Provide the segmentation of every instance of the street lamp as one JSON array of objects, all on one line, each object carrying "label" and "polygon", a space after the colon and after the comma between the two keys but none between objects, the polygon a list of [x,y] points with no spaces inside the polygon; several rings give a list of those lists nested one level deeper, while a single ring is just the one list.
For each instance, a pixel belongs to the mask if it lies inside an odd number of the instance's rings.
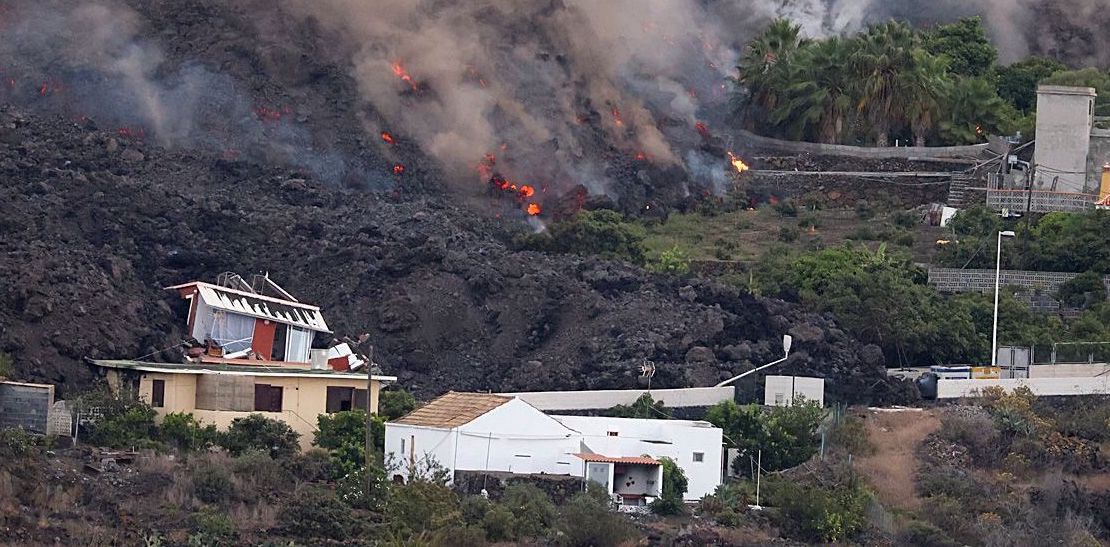
[{"label": "street lamp", "polygon": [[1001,243],[1003,237],[1014,237],[1016,232],[1010,231],[998,231],[996,254],[996,271],[994,291],[993,325],[992,332],[991,365],[993,367],[997,366],[997,347],[998,315],[999,299]]},{"label": "street lamp", "polygon": [[761,366],[719,383],[714,387],[722,387],[727,385],[746,376],[787,360],[792,343],[792,337],[789,335],[783,335],[783,342],[784,356],[783,358]]}]

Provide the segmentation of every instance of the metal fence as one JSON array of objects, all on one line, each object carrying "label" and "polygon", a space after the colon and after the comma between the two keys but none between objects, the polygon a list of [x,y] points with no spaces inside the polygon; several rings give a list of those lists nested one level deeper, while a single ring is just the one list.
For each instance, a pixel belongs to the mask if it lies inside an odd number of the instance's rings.
[{"label": "metal fence", "polygon": [[989,189],[986,193],[987,207],[996,210],[1001,210],[1039,212],[1081,212],[1093,209],[1098,196],[1092,194],[1036,190],[1027,190]]}]

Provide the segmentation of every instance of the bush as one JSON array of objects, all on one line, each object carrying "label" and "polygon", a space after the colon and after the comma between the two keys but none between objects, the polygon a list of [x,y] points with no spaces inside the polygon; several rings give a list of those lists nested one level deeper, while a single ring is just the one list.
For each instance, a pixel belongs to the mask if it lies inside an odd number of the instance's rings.
[{"label": "bush", "polygon": [[607,492],[591,482],[586,492],[577,494],[561,508],[558,526],[557,544],[572,547],[608,547],[617,545],[634,536],[635,531],[627,520],[611,511]]},{"label": "bush", "polygon": [[520,238],[517,242],[524,248],[538,251],[587,255],[597,255],[607,258],[623,260],[637,264],[644,264],[644,250],[643,241],[647,234],[641,225],[626,222],[618,212],[606,210],[580,212],[574,219],[553,224],[544,232]]},{"label": "bush", "polygon": [[866,510],[871,496],[854,474],[849,473],[848,478],[835,482],[830,481],[829,486],[810,484],[785,478],[767,478],[767,497],[770,504],[780,509],[779,524],[804,540],[813,541],[840,542],[852,537],[865,529],[867,522]]},{"label": "bush", "polygon": [[20,428],[2,428],[0,431],[0,466],[10,461],[32,456],[36,454],[39,442],[37,438]]},{"label": "bush", "polygon": [[813,402],[798,402],[788,407],[773,407],[765,411],[757,405],[738,406],[734,401],[725,401],[710,408],[706,414],[706,420],[723,429],[727,437],[735,442],[739,452],[737,459],[731,462],[732,468],[740,474],[750,475],[749,458],[754,459],[761,450],[763,468],[770,471],[778,471],[799,465],[813,456],[817,451],[819,440],[817,429],[825,415],[825,410]]},{"label": "bush", "polygon": [[195,461],[192,466],[192,474],[193,494],[204,503],[221,503],[230,499],[234,494],[234,487],[231,474],[227,467],[221,462],[208,458]]},{"label": "bush", "polygon": [[488,509],[482,519],[481,524],[489,540],[494,542],[515,540],[518,537],[515,530],[516,526],[516,520],[511,510],[507,507],[503,505],[497,504]]},{"label": "bush", "polygon": [[903,232],[898,234],[892,238],[892,242],[897,245],[905,247],[911,247],[915,244],[915,239],[913,233],[909,232]]},{"label": "bush", "polygon": [[330,455],[327,451],[320,449],[311,449],[286,460],[286,467],[298,480],[308,482],[327,481],[336,477],[334,466]]},{"label": "bush", "polygon": [[662,489],[661,496],[651,503],[651,509],[654,513],[662,515],[676,515],[685,513],[685,506],[683,498],[688,489],[688,481],[683,470],[672,459],[664,457],[660,459],[663,469]]},{"label": "bush", "polygon": [[379,397],[378,414],[384,417],[386,421],[397,419],[414,410],[417,406],[417,402],[414,396],[408,392],[402,389],[384,390],[379,392]]},{"label": "bush", "polygon": [[252,414],[247,417],[234,419],[227,430],[219,438],[219,444],[235,457],[250,449],[267,451],[273,459],[285,458],[293,455],[299,450],[298,439],[299,435],[286,423],[278,420],[268,418],[260,414]]},{"label": "bush", "polygon": [[[365,453],[366,412],[362,410],[354,410],[318,415],[318,426],[314,436],[313,445],[329,450],[337,470],[342,475],[352,472],[364,465],[366,460]],[[381,450],[384,446],[384,420],[377,415],[371,417],[374,447]]]},{"label": "bush", "polygon": [[0,378],[10,377],[13,372],[13,361],[10,355],[5,352],[0,352]]},{"label": "bush", "polygon": [[[512,539],[519,539],[541,537],[555,524],[557,517],[556,508],[547,494],[535,485],[527,483],[516,483],[508,486],[504,491],[497,507],[503,507],[507,509],[512,517],[510,530]],[[485,529],[490,532],[489,528]]]},{"label": "bush", "polygon": [[231,518],[225,513],[209,507],[205,507],[192,515],[194,533],[189,538],[190,545],[219,546],[236,544],[237,532]]},{"label": "bush", "polygon": [[788,217],[796,217],[798,214],[798,209],[793,200],[785,199],[776,203],[772,204],[772,209],[779,213],[781,216]]},{"label": "bush", "polygon": [[[354,508],[373,510],[379,510],[385,502],[389,492],[389,487],[386,477],[385,471],[376,465],[371,465],[367,467],[362,467],[342,475],[337,486],[337,495],[340,500]],[[367,474],[370,473],[368,490]]]},{"label": "bush", "polygon": [[904,531],[899,535],[899,541],[904,545],[916,547],[960,547],[961,544],[951,539],[944,531],[929,523],[915,520],[910,522]]},{"label": "bush", "polygon": [[850,454],[859,455],[870,455],[876,450],[871,443],[864,419],[852,414],[847,414],[844,419],[831,430],[829,438],[831,445],[838,447]]},{"label": "bush", "polygon": [[206,450],[214,445],[218,436],[215,425],[202,425],[196,421],[191,413],[169,413],[163,419],[160,427],[162,440],[182,451]]},{"label": "bush", "polygon": [[1062,284],[1058,291],[1058,297],[1060,301],[1071,307],[1084,308],[1107,300],[1107,292],[1100,273],[1089,271],[1081,274]]},{"label": "bush", "polygon": [[82,428],[81,439],[90,444],[115,448],[156,448],[160,446],[156,439],[158,435],[155,420],[156,412],[144,402],[130,397],[118,397],[101,388],[80,397],[77,404],[87,415],[93,412],[99,415],[94,422]]},{"label": "bush", "polygon": [[688,255],[676,245],[669,250],[662,252],[658,259],[649,266],[654,271],[678,275],[683,275],[689,273],[690,269],[690,263]]},{"label": "bush", "polygon": [[284,523],[283,528],[286,533],[300,539],[311,539],[316,540],[327,539],[340,540],[345,539],[356,532],[358,523],[348,505],[338,502],[335,496],[329,491],[322,488],[309,486],[300,488],[291,496],[286,501],[279,512],[279,521]]},{"label": "bush", "polygon": [[395,533],[402,537],[410,537],[415,534],[435,531],[445,527],[462,523],[462,518],[457,495],[451,488],[439,482],[410,477],[410,481],[406,484],[393,486],[390,490],[389,497],[384,510],[386,520]]},{"label": "bush", "polygon": [[283,492],[289,490],[293,482],[293,476],[286,468],[273,460],[267,451],[259,450],[246,450],[233,460],[231,465],[233,472],[244,483],[254,487],[253,498],[271,495],[276,492]]},{"label": "bush", "polygon": [[919,215],[918,215],[911,211],[897,211],[892,218],[893,224],[898,227],[908,230],[914,229],[919,224]]},{"label": "bush", "polygon": [[857,202],[855,209],[857,216],[860,220],[869,220],[875,217],[875,209],[867,200],[861,200]]},{"label": "bush", "polygon": [[699,501],[698,510],[699,514],[711,517],[720,525],[728,527],[738,527],[743,519],[742,515],[747,509],[747,505],[754,503],[754,484],[749,482],[733,482],[719,485],[713,494],[706,495]]},{"label": "bush", "polygon": [[870,226],[860,226],[847,235],[848,238],[856,241],[875,241],[879,239],[878,235],[874,231]]},{"label": "bush", "polygon": [[798,240],[801,233],[797,227],[785,226],[780,228],[778,235],[779,241],[786,243],[792,243]]}]

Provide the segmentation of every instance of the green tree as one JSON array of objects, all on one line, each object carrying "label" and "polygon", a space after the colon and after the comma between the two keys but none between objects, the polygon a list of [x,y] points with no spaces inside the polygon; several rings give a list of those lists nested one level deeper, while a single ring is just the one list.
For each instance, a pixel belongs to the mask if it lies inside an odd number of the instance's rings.
[{"label": "green tree", "polygon": [[776,126],[780,126],[787,136],[794,139],[811,139],[827,143],[838,143],[844,140],[850,123],[853,118],[857,80],[850,71],[845,70],[845,61],[853,55],[859,44],[859,40],[831,38],[807,45],[799,51],[793,63],[783,69],[789,84],[779,90],[783,98],[770,113],[769,121]]},{"label": "green tree", "polygon": [[738,406],[734,401],[725,401],[710,408],[704,419],[723,429],[727,440],[735,445],[739,453],[737,459],[730,463],[735,472],[750,476],[752,462],[761,457],[763,470],[777,471],[797,466],[811,458],[816,452],[819,443],[818,428],[826,413],[816,402],[799,402],[790,406],[775,407],[765,410],[757,405]]},{"label": "green tree", "polygon": [[896,128],[899,119],[903,119],[910,98],[900,94],[899,80],[903,72],[912,69],[919,40],[913,29],[903,22],[890,21],[886,23],[871,26],[862,36],[862,46],[857,52],[852,62],[853,68],[861,80],[862,87],[856,107],[868,117],[877,147],[889,146],[891,131]]},{"label": "green tree", "polygon": [[391,389],[379,391],[379,397],[378,414],[384,417],[387,421],[397,419],[414,410],[417,406],[417,402],[414,396],[404,389]]},{"label": "green tree", "polygon": [[984,142],[987,136],[993,134],[1009,134],[1015,129],[1016,112],[1013,107],[999,97],[994,86],[982,78],[959,78],[954,82],[946,102],[948,115],[941,125],[941,137],[945,143],[954,145]]},{"label": "green tree", "polygon": [[924,43],[925,49],[934,55],[947,57],[950,61],[950,66],[953,73],[964,76],[977,77],[987,75],[997,59],[998,53],[988,38],[982,19],[976,16],[962,18],[953,23],[939,26],[926,33]]},{"label": "green tree", "polygon": [[664,405],[663,401],[655,401],[651,394],[645,392],[640,396],[630,405],[616,405],[601,413],[606,416],[626,418],[657,419],[668,419],[673,417],[673,412]]},{"label": "green tree", "polygon": [[[366,415],[365,410],[352,410],[319,415],[317,419],[317,429],[314,435],[313,444],[329,451],[335,465],[342,476],[357,470],[366,464],[365,451]],[[380,416],[371,416],[371,425],[375,450],[384,450],[384,421]]]},{"label": "green tree", "polygon": [[591,482],[585,492],[578,493],[560,508],[560,515],[557,527],[558,532],[556,544],[568,547],[615,547],[635,535],[635,530],[627,519],[611,511],[609,498],[604,489]]},{"label": "green tree", "polygon": [[904,96],[906,121],[909,123],[914,139],[915,146],[926,146],[926,140],[938,124],[944,100],[947,94],[949,83],[947,60],[917,49],[913,54],[914,66],[902,71],[898,79],[899,93]]},{"label": "green tree", "polygon": [[1081,87],[1090,87],[1095,89],[1097,94],[1095,115],[1105,115],[1110,114],[1110,74],[1103,70],[1095,68],[1087,68],[1079,70],[1058,71],[1042,81],[1040,84]]},{"label": "green tree", "polygon": [[196,420],[191,413],[170,413],[165,416],[160,424],[161,438],[178,449],[183,451],[206,450],[214,445],[218,437],[218,431],[213,424],[203,425]]},{"label": "green tree", "polygon": [[999,96],[1010,103],[1018,110],[1024,113],[1036,109],[1036,91],[1038,83],[1057,72],[1066,70],[1066,66],[1055,60],[1042,57],[1029,57],[1019,62],[996,69],[997,91]]},{"label": "green tree", "polygon": [[805,43],[801,36],[801,27],[786,19],[779,19],[772,22],[766,30],[748,43],[745,53],[738,67],[738,82],[750,91],[749,103],[767,112],[774,110],[779,104],[782,79],[782,69],[788,65],[792,55]]},{"label": "green tree", "polygon": [[1107,290],[1103,280],[1103,276],[1096,272],[1088,271],[1078,276],[1061,285],[1058,295],[1059,299],[1066,304],[1073,307],[1081,307],[1085,308],[1105,302],[1107,298]]},{"label": "green tree", "polygon": [[653,501],[650,507],[654,513],[662,515],[676,515],[685,513],[684,495],[688,490],[688,480],[682,468],[672,459],[664,457],[660,459],[663,471],[662,491],[660,497]]}]

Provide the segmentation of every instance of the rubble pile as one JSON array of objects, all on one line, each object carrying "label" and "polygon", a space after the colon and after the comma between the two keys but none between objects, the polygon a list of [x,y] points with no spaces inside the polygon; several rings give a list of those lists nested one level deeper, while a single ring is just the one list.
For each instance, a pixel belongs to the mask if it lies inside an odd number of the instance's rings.
[{"label": "rubble pile", "polygon": [[191,279],[213,279],[220,271],[269,272],[291,291],[329,311],[330,324],[338,334],[372,334],[378,362],[406,388],[426,396],[449,390],[525,390],[638,387],[639,367],[646,358],[656,362],[655,387],[706,386],[781,356],[780,336],[794,334],[793,358],[776,372],[825,376],[830,399],[873,402],[905,402],[913,392],[910,385],[886,378],[881,350],[856,343],[829,318],[806,313],[796,306],[743,294],[736,288],[704,280],[681,280],[612,261],[513,250],[510,241],[525,225],[479,215],[447,197],[343,190],[314,180],[302,170],[225,158],[214,152],[167,150],[142,140],[122,140],[90,119],[78,123],[59,117],[43,117],[0,106],[0,198],[6,205],[0,228],[0,350],[13,355],[18,378],[61,383],[63,393],[91,381],[82,357],[175,359],[183,335],[184,304],[160,288]]}]

